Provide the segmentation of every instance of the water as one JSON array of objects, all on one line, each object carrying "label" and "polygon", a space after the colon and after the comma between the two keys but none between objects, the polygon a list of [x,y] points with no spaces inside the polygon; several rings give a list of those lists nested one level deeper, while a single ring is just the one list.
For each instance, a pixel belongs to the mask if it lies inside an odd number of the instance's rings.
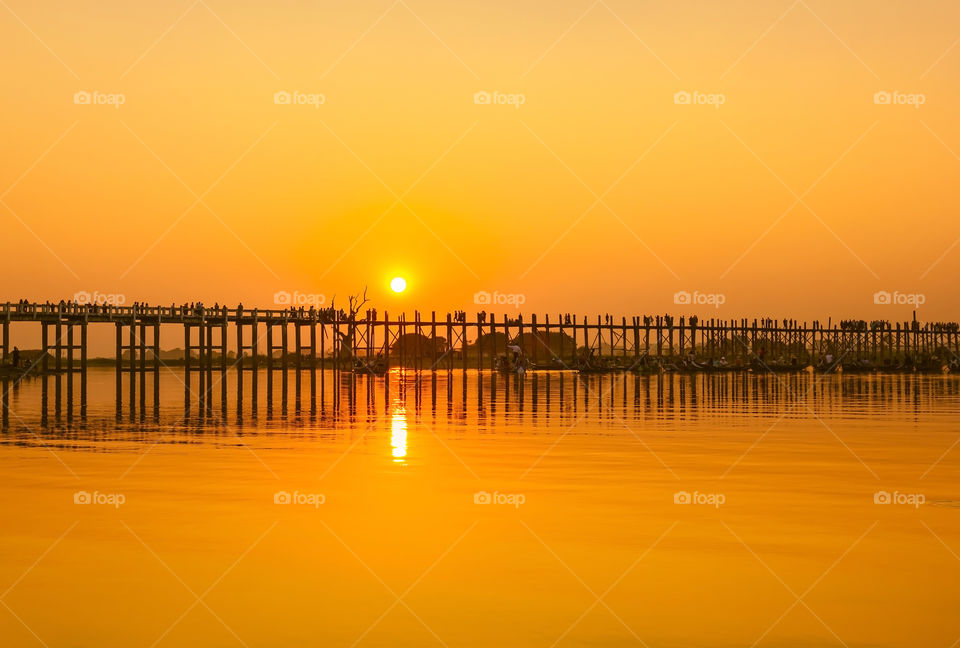
[{"label": "water", "polygon": [[274,375],[271,398],[263,375],[254,409],[247,375],[243,406],[237,407],[235,374],[228,374],[226,408],[214,383],[211,403],[185,405],[183,374],[163,373],[156,405],[150,376],[131,409],[126,381],[118,413],[113,370],[90,370],[86,411],[80,410],[78,378],[68,407],[64,382],[58,412],[55,380],[25,382],[9,391],[0,458],[4,486],[0,491],[0,635],[3,646],[292,646],[296,645],[479,646],[951,646],[960,636],[960,445],[960,378],[948,376],[743,375],[642,377],[539,374],[518,381],[484,373],[392,374],[387,378],[317,376],[312,399],[309,374],[284,380]]}]

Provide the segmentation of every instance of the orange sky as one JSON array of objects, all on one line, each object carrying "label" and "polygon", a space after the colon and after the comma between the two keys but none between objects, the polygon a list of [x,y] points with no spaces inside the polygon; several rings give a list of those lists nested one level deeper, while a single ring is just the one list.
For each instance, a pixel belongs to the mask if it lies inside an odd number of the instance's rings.
[{"label": "orange sky", "polygon": [[[0,68],[2,72],[0,187],[4,284],[1,299],[61,299],[80,291],[121,294],[155,303],[201,300],[269,306],[276,290],[341,296],[369,285],[376,305],[391,311],[476,309],[474,292],[524,295],[524,312],[700,313],[707,316],[909,318],[910,305],[874,305],[875,291],[924,296],[920,319],[957,319],[955,276],[960,268],[958,237],[960,7],[954,2],[662,2],[451,2],[386,0],[339,3],[182,1],[156,3],[5,0],[0,9]],[[675,306],[675,292],[724,295],[721,308]],[[122,106],[74,104],[77,91],[124,95]],[[522,106],[476,104],[477,91],[523,95]],[[322,106],[275,104],[277,91],[324,96]],[[875,104],[877,91],[922,96],[922,106]],[[722,95],[722,106],[676,104],[674,94]],[[407,276],[410,289],[400,298],[387,293],[394,275]]]}]

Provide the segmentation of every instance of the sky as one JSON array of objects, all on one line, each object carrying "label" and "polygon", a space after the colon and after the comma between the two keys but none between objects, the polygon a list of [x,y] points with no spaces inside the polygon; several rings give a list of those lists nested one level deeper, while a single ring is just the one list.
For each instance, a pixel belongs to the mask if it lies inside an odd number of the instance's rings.
[{"label": "sky", "polygon": [[[71,299],[76,293],[158,304],[198,301],[271,307],[278,292],[328,305],[368,286],[372,306],[392,312],[467,310],[533,313],[698,314],[702,317],[857,318],[958,320],[960,132],[960,5],[954,2],[831,2],[808,0],[716,2],[355,0],[351,2],[172,0],[165,2],[3,0],[0,4],[0,208],[2,301]],[[397,296],[388,289],[392,277],[406,277],[409,289]]]}]

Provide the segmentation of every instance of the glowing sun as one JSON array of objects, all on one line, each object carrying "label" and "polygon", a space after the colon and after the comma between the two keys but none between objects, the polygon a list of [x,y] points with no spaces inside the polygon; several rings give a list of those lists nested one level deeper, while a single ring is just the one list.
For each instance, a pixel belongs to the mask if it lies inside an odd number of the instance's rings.
[{"label": "glowing sun", "polygon": [[391,289],[396,293],[401,293],[406,289],[407,285],[405,278],[400,277],[396,277],[391,280],[390,285]]}]

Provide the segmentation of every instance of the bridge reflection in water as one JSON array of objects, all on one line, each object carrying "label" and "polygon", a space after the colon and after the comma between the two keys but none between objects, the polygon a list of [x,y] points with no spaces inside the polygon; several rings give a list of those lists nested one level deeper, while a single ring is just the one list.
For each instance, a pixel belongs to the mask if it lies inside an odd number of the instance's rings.
[{"label": "bridge reflection in water", "polygon": [[635,375],[623,374],[582,375],[567,371],[542,371],[520,376],[483,371],[421,372],[393,368],[384,376],[327,370],[274,372],[259,377],[259,389],[243,390],[234,371],[218,376],[199,394],[188,386],[181,371],[172,368],[158,375],[124,376],[124,381],[139,381],[138,398],[124,399],[127,389],[115,390],[113,370],[92,368],[82,375],[50,374],[20,380],[2,379],[2,430],[45,429],[79,430],[106,422],[205,428],[281,425],[326,428],[386,418],[390,421],[392,452],[399,461],[406,453],[407,421],[427,416],[488,426],[500,419],[548,420],[573,426],[583,417],[612,421],[654,421],[693,420],[701,416],[814,416],[839,411],[846,413],[880,405],[890,412],[931,411],[933,401],[960,393],[960,380],[954,375],[890,374],[849,375],[740,373]]}]

